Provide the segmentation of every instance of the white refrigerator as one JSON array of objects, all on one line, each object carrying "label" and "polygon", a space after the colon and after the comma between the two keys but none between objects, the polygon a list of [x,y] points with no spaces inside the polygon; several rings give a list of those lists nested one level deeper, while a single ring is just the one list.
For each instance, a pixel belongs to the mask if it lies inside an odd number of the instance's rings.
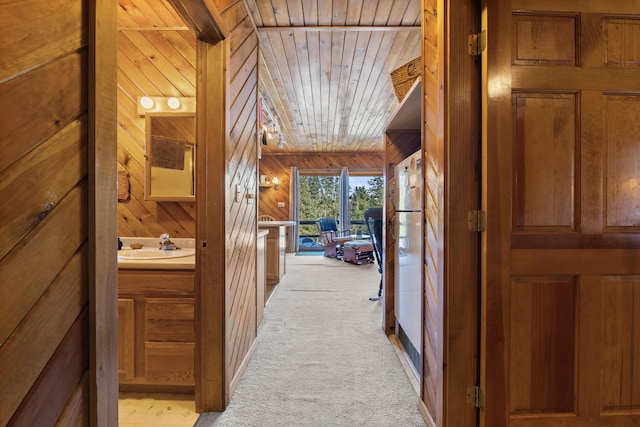
[{"label": "white refrigerator", "polygon": [[396,332],[397,336],[402,343],[417,374],[420,373],[422,346],[422,286],[423,264],[422,254],[423,238],[423,174],[420,151],[413,154],[396,166],[393,193],[392,197],[395,214],[394,222],[395,254],[395,296]]}]

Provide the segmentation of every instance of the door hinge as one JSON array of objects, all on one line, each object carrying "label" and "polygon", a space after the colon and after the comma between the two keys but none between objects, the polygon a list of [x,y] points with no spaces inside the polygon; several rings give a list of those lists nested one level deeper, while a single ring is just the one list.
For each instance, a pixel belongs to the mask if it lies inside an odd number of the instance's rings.
[{"label": "door hinge", "polygon": [[482,32],[476,34],[472,34],[468,36],[468,51],[469,55],[476,56],[482,54],[482,53],[486,47],[486,30],[482,30]]},{"label": "door hinge", "polygon": [[471,210],[468,214],[468,227],[470,231],[482,232],[486,231],[486,213],[481,210]]},{"label": "door hinge", "polygon": [[480,387],[473,385],[475,386],[470,386],[467,390],[466,396],[467,404],[470,406],[481,409],[484,407],[484,394]]}]

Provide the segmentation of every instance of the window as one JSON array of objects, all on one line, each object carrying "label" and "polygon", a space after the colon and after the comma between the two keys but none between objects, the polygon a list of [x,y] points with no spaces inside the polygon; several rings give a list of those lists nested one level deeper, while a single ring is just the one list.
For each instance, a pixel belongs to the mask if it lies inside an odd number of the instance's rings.
[{"label": "window", "polygon": [[350,192],[349,196],[350,204],[351,230],[358,238],[368,234],[366,224],[364,220],[364,211],[371,207],[382,207],[384,200],[384,189],[383,180],[381,175],[375,176],[349,176]]},{"label": "window", "polygon": [[[300,212],[299,217],[299,250],[308,250],[321,249],[322,247],[315,222],[317,218],[324,217],[339,218],[340,206],[340,180],[338,175],[301,175],[299,189]],[[373,176],[349,176],[349,193],[351,222],[350,227],[353,234],[366,236],[367,230],[363,215],[367,208],[377,206],[383,206],[383,181],[381,175]]]}]

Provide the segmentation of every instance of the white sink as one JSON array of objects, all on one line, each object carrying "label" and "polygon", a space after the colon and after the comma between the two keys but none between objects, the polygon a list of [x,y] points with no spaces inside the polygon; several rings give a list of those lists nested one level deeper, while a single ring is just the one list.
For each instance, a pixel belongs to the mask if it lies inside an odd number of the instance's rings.
[{"label": "white sink", "polygon": [[172,258],[178,258],[191,256],[195,254],[195,249],[191,248],[186,248],[175,250],[170,250],[150,249],[145,248],[141,249],[123,249],[118,252],[118,259],[139,260],[167,259]]}]

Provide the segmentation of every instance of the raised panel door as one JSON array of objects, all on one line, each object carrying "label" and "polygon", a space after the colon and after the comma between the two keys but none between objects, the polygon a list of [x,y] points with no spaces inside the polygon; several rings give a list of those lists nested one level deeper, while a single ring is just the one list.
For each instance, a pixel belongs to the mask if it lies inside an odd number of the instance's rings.
[{"label": "raised panel door", "polygon": [[487,229],[483,236],[482,287],[483,292],[481,385],[485,393],[485,406],[481,412],[481,424],[487,427],[561,426],[565,427],[640,426],[640,299],[640,78],[640,13],[632,4],[594,1],[556,3],[539,0],[486,0],[484,22],[488,43],[483,59],[484,105],[483,206],[487,213]]}]

